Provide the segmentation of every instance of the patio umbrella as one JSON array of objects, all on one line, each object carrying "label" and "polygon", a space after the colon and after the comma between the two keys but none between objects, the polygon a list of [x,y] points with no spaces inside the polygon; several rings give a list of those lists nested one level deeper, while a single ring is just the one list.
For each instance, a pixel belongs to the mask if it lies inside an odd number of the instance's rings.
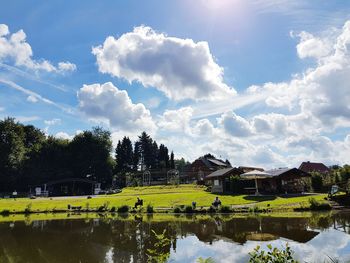
[{"label": "patio umbrella", "polygon": [[247,179],[247,180],[254,179],[255,181],[256,195],[259,195],[257,179],[262,179],[270,177],[271,175],[265,172],[257,170],[254,170],[240,175],[242,177],[240,178]]}]

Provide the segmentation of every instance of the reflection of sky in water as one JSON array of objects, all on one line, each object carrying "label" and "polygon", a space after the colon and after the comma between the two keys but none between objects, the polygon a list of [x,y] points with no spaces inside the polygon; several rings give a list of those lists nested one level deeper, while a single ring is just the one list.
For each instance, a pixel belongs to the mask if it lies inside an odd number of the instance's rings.
[{"label": "reflection of sky in water", "polygon": [[212,245],[201,242],[196,236],[189,236],[179,240],[178,239],[176,253],[172,250],[169,262],[196,262],[197,257],[204,257],[202,258],[212,257],[216,262],[229,263],[233,263],[248,262],[249,258],[248,253],[252,251],[257,245],[261,245],[265,249],[267,244],[278,247],[286,246],[285,245],[287,241],[295,253],[296,258],[303,262],[324,262],[324,260],[329,260],[328,256],[334,258],[341,260],[343,262],[350,260],[350,235],[334,229],[330,229],[322,232],[307,243],[299,243],[285,239],[281,239],[272,241],[261,242],[255,241],[247,241],[243,246],[237,243],[220,240],[212,243]]}]

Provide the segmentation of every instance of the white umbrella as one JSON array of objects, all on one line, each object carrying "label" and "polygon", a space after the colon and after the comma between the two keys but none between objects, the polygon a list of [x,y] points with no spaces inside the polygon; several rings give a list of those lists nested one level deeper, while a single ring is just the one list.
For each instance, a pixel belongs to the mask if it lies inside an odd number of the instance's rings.
[{"label": "white umbrella", "polygon": [[265,172],[257,170],[254,170],[240,175],[242,178],[247,179],[254,179],[255,181],[256,195],[259,195],[257,179],[262,179],[270,177],[271,175]]}]

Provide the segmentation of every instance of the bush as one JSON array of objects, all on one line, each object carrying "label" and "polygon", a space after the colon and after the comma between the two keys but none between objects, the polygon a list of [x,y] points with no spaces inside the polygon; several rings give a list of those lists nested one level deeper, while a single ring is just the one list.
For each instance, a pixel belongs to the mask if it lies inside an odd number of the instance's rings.
[{"label": "bush", "polygon": [[325,202],[319,202],[314,198],[313,197],[309,199],[310,207],[311,210],[330,210],[331,208],[330,204]]},{"label": "bush", "polygon": [[128,213],[129,209],[129,206],[125,205],[124,205],[120,207],[119,207],[117,211],[119,213]]},{"label": "bush", "polygon": [[193,213],[194,211],[195,210],[191,207],[193,206],[186,206],[184,210],[185,213]]},{"label": "bush", "polygon": [[222,213],[231,213],[232,211],[232,209],[228,206],[221,206],[220,211]]},{"label": "bush", "polygon": [[116,207],[114,205],[110,210],[110,212],[114,213],[115,211],[116,213]]},{"label": "bush", "polygon": [[27,214],[31,213],[31,209],[32,205],[30,202],[26,207],[24,211],[25,214]]},{"label": "bush", "polygon": [[249,210],[250,213],[258,213],[259,212],[259,208],[256,206],[252,206],[254,207],[250,207]]},{"label": "bush", "polygon": [[10,210],[6,209],[5,209],[1,211],[0,214],[0,215],[4,216],[8,216],[10,214]]},{"label": "bush", "polygon": [[314,191],[318,192],[322,191],[323,185],[323,180],[321,175],[319,174],[313,174],[312,177],[312,187]]},{"label": "bush", "polygon": [[175,207],[173,212],[176,213],[181,213],[181,209],[179,207]]},{"label": "bush", "polygon": [[154,209],[152,205],[150,204],[148,204],[146,209],[147,213],[153,213],[154,211]]},{"label": "bush", "polygon": [[287,243],[285,249],[280,250],[277,248],[272,248],[272,246],[271,245],[267,245],[269,251],[266,251],[260,250],[260,246],[257,246],[254,250],[254,251],[249,253],[250,259],[249,258],[249,263],[260,263],[264,262],[273,263],[298,263],[298,261],[292,257],[294,252],[293,252]]},{"label": "bush", "polygon": [[210,206],[208,210],[208,213],[216,213],[216,209],[212,206]]}]

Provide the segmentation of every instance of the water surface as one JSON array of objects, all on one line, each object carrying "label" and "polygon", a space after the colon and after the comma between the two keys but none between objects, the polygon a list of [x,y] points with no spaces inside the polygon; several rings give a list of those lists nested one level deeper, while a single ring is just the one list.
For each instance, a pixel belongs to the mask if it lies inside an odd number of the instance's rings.
[{"label": "water surface", "polygon": [[[53,220],[31,220],[0,223],[0,262],[22,263],[61,262],[83,263],[110,262],[146,262],[152,256],[157,258],[153,261],[165,260],[167,262],[195,262],[198,257],[212,257],[217,262],[247,262],[249,252],[259,245],[265,248],[267,244],[280,247],[288,242],[295,252],[295,256],[302,262],[322,262],[329,257],[335,258],[345,261],[350,259],[350,213],[316,213],[305,217],[298,214],[292,217],[270,217],[194,216],[181,216],[165,215],[143,216],[134,215],[126,217]],[[164,238],[165,242],[161,242],[155,237],[154,232],[160,235],[165,229]]]}]

